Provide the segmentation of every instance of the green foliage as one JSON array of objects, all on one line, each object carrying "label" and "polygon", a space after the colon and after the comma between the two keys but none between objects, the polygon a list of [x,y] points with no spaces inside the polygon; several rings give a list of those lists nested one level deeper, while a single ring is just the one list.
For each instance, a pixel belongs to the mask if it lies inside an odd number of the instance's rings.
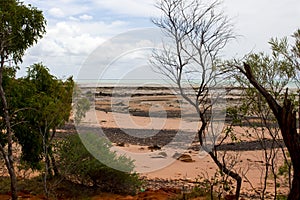
[{"label": "green foliage", "polygon": [[[226,110],[226,115],[228,118],[229,116],[231,120],[233,125],[237,125],[241,124],[240,110],[238,109],[241,109],[237,106],[231,106],[233,107],[228,107]],[[225,132],[227,134],[231,132],[233,130],[226,129]]]},{"label": "green foliage", "polygon": [[[265,180],[269,179],[267,172],[270,168],[272,171],[272,178],[276,182],[275,193],[277,187],[284,185],[288,182],[291,187],[291,161],[285,157],[284,164],[278,168],[276,165],[277,159],[282,159],[277,156],[277,152],[273,149],[267,150],[265,140],[265,138],[272,138],[275,144],[275,140],[282,139],[282,134],[292,135],[297,134],[293,132],[295,127],[291,127],[290,131],[285,133],[282,125],[279,129],[279,125],[285,124],[290,122],[294,119],[295,115],[287,115],[283,117],[280,109],[284,110],[289,109],[289,114],[299,112],[297,105],[299,105],[295,93],[296,85],[299,90],[300,62],[300,45],[300,29],[293,36],[295,40],[295,45],[290,45],[287,38],[279,39],[271,39],[269,43],[271,46],[272,51],[270,55],[264,53],[260,53],[247,55],[243,63],[236,64],[244,67],[236,67],[239,71],[236,77],[238,82],[245,88],[244,93],[245,98],[243,100],[240,111],[243,116],[245,121],[249,124],[255,138],[259,140],[261,147],[265,149]],[[296,146],[294,149],[297,149],[297,141],[288,141],[283,137],[286,144],[290,150],[289,145]],[[279,177],[283,178],[283,182],[277,182]],[[281,147],[282,152],[287,150]],[[267,181],[265,181],[264,186],[266,188]],[[262,197],[266,194],[261,193]],[[299,84],[294,85],[295,82]]]},{"label": "green foliage", "polygon": [[295,39],[295,44],[292,48],[292,52],[294,53],[295,57],[296,57],[300,58],[300,29],[298,29],[293,35],[293,36]]},{"label": "green foliage", "polygon": [[[252,71],[259,82],[264,88],[266,88],[275,99],[280,99],[280,94],[282,95],[285,87],[287,87],[289,82],[292,81],[295,75],[295,71],[293,63],[289,60],[284,57],[280,56],[279,52],[273,51],[271,56],[267,55],[263,53],[251,54],[247,57],[246,61],[251,67]],[[256,90],[253,89],[248,92],[256,93]],[[249,84],[246,80],[247,84]]]},{"label": "green foliage", "polygon": [[203,197],[200,199],[222,199],[222,195],[227,194],[234,191],[233,183],[225,177],[223,173],[219,171],[216,171],[215,175],[213,177],[207,178],[204,175],[197,180],[196,179],[197,184],[190,190],[186,191],[183,191],[183,193],[171,199],[174,200],[196,199],[198,199],[199,197]]},{"label": "green foliage", "polygon": [[210,199],[212,199],[216,198],[220,199],[222,195],[226,194],[233,193],[235,189],[234,184],[230,177],[226,175],[221,171],[220,170],[216,170],[215,175],[211,177],[205,176],[203,173],[203,176],[199,176],[198,183],[198,184],[195,188],[192,194],[194,193],[200,195],[210,194]]},{"label": "green foliage", "polygon": [[0,53],[1,57],[1,60],[6,59],[11,56],[15,63],[22,61],[22,57],[27,49],[35,43],[45,33],[45,28],[46,22],[43,15],[41,11],[36,8],[29,5],[25,5],[21,2],[17,0],[0,0],[0,33],[1,49]]},{"label": "green foliage", "polygon": [[287,153],[286,157],[287,157],[284,161],[284,162],[278,169],[277,175],[283,177],[284,183],[287,184],[291,184],[289,183],[288,183],[288,179],[290,175],[291,177],[292,169],[292,165],[289,153],[287,151],[286,155]]},{"label": "green foliage", "polygon": [[287,176],[289,171],[289,166],[292,164],[287,162],[289,161],[285,161],[284,164],[279,167],[278,171],[278,175],[281,176],[287,177],[285,176]]},{"label": "green foliage", "polygon": [[79,98],[74,107],[75,115],[74,120],[75,118],[75,122],[77,125],[84,116],[85,118],[85,113],[89,110],[90,106],[90,103],[88,99],[84,98]]},{"label": "green foliage", "polygon": [[51,75],[46,67],[41,64],[35,64],[28,69],[28,74],[25,80],[29,82],[34,86],[34,90],[36,91],[31,99],[30,105],[35,109],[36,113],[35,120],[38,126],[38,127],[42,127],[42,130],[56,129],[58,127],[64,124],[69,118],[72,107],[72,95],[74,83],[71,77],[64,81],[59,80],[55,77]]},{"label": "green foliage", "polygon": [[289,198],[285,195],[278,195],[276,199],[277,200],[287,200]]},{"label": "green foliage", "polygon": [[[298,30],[293,36],[295,40],[295,45],[289,45],[287,37],[280,39],[274,38],[269,41],[270,46],[272,51],[270,55],[263,53],[255,53],[247,55],[244,62],[248,64],[251,68],[253,75],[261,86],[265,88],[274,98],[276,100],[280,102],[283,98],[282,98],[286,88],[289,87],[288,83],[295,82],[299,83],[300,57],[300,30]],[[246,89],[247,96],[251,96],[255,95],[258,98],[263,99],[253,87],[246,77],[245,77],[239,73],[235,75],[236,80]],[[237,65],[242,65],[242,62]],[[292,93],[288,95],[292,95]]]},{"label": "green foliage", "polygon": [[134,167],[133,161],[124,156],[117,156],[115,152],[110,151],[111,144],[107,141],[98,137],[96,134],[87,134],[83,137],[93,143],[93,147],[101,157],[101,159],[112,166],[116,166],[125,170],[119,171],[113,168],[108,167],[100,162],[90,154],[82,143],[78,135],[71,135],[66,140],[62,141],[58,144],[57,151],[59,158],[60,174],[70,180],[87,185],[93,185],[94,187],[98,187],[103,191],[118,193],[127,193],[134,194],[141,185],[137,175],[133,173]]},{"label": "green foliage", "polygon": [[[73,94],[73,108],[75,124],[81,123],[80,122],[83,117],[85,117],[86,112],[90,109],[91,104],[89,99],[86,96],[88,95],[83,95],[80,89],[80,88],[75,85],[74,91]],[[91,93],[90,96],[92,95]]]},{"label": "green foliage", "polygon": [[[1,136],[0,135],[1,151],[3,156],[7,158],[6,166],[10,173],[11,181],[11,185],[12,199],[17,199],[17,181],[13,164],[13,153],[12,149],[13,139],[16,139],[14,133],[22,131],[21,128],[17,131],[13,129],[12,119],[18,114],[14,113],[19,110],[11,110],[9,103],[6,96],[9,90],[4,89],[3,77],[3,73],[6,63],[12,61],[16,64],[22,62],[22,58],[26,50],[39,40],[38,39],[42,37],[45,32],[45,26],[46,22],[42,13],[42,12],[30,5],[26,6],[18,0],[0,0],[0,82],[1,110]],[[22,150],[24,151],[25,142],[22,144]],[[7,149],[3,147],[8,143]],[[19,121],[13,125],[23,122]],[[3,123],[5,120],[5,126]]]},{"label": "green foliage", "polygon": [[193,187],[191,191],[185,192],[181,194],[174,197],[170,198],[170,200],[183,200],[194,199],[198,199],[200,197],[207,199],[210,199],[210,196],[209,195],[203,187],[199,185],[198,185],[194,187]]},{"label": "green foliage", "polygon": [[[12,68],[4,68],[3,75],[3,86],[6,92],[6,96],[11,117],[11,121],[14,134],[14,140],[18,142],[22,147],[22,161],[26,162],[34,169],[39,169],[40,167],[39,163],[43,157],[43,139],[50,140],[51,135],[50,133],[60,126],[64,124],[69,118],[71,110],[73,86],[74,84],[72,79],[70,78],[65,81],[58,80],[50,74],[48,69],[41,64],[35,64],[29,68],[27,77],[23,78],[15,78],[16,69]],[[0,140],[2,144],[8,143],[4,134],[0,134]],[[5,123],[1,120],[0,127],[5,130]],[[3,110],[0,111],[0,116],[4,116]]]},{"label": "green foliage", "polygon": [[[291,47],[288,42],[288,38],[278,39],[271,39],[269,43],[271,46],[272,51],[270,55],[263,53],[255,53],[247,55],[244,61],[246,63],[251,67],[251,71],[259,84],[268,91],[269,94],[280,104],[282,104],[286,90],[290,85],[288,84],[298,81],[299,71],[299,54],[297,55],[299,48],[300,35],[296,35],[299,31],[294,34],[296,41],[296,45]],[[244,97],[239,108],[239,115],[247,117],[258,117],[265,120],[255,121],[257,122],[251,121],[253,127],[261,127],[270,124],[275,124],[276,120],[267,103],[264,97],[255,89],[244,75],[239,72],[235,77],[236,79],[244,89],[243,93]],[[293,103],[295,105],[297,105],[296,97],[292,90],[289,90],[288,97]]]}]

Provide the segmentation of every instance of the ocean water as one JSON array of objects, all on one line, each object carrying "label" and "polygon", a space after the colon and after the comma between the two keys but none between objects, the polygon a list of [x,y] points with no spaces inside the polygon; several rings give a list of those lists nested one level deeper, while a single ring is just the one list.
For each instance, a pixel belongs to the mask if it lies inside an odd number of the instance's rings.
[{"label": "ocean water", "polygon": [[129,86],[151,86],[162,87],[175,86],[175,83],[169,80],[157,79],[104,79],[100,80],[90,79],[81,80],[76,80],[76,83],[82,87],[106,87]]},{"label": "ocean water", "polygon": [[[153,87],[176,87],[177,85],[176,83],[171,81],[172,80],[164,79],[103,79],[99,80],[93,79],[79,79],[81,80],[76,80],[76,83],[81,87],[140,87],[144,86]],[[219,87],[223,88],[230,87],[237,87],[239,86],[231,82],[224,80],[223,80],[218,82],[218,84],[214,87]],[[190,82],[186,81],[182,81],[182,86],[190,86],[192,85],[197,87],[199,85],[200,81],[199,79],[192,79],[194,80],[189,80]],[[287,88],[291,90],[296,91],[300,88],[300,83],[295,81],[292,81],[287,84]]]},{"label": "ocean water", "polygon": [[[143,86],[164,87],[176,87],[177,85],[176,83],[168,79],[103,79],[99,80],[93,79],[79,79],[81,80],[76,80],[76,83],[82,87],[117,87],[119,86],[124,87],[129,86],[127,87],[134,86]],[[181,84],[183,85],[181,86],[198,86],[201,81],[198,79],[188,80],[183,80]],[[230,85],[230,83],[229,82],[219,81],[217,85],[217,86],[221,86],[221,87]]]}]

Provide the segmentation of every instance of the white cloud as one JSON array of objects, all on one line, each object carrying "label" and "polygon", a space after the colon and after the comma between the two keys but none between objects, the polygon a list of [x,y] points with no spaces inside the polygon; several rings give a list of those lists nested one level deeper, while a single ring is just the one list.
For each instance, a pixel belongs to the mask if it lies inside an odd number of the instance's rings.
[{"label": "white cloud", "polygon": [[101,31],[106,32],[103,30],[111,30],[114,25],[110,24],[106,24],[102,22],[86,23],[82,23],[74,21],[70,22],[63,21],[65,22],[60,22],[56,24],[52,27],[47,27],[47,33],[44,39],[40,41],[38,46],[40,49],[39,53],[42,54],[55,56],[72,55],[87,55],[100,44],[106,39],[103,35],[101,37]]},{"label": "white cloud", "polygon": [[65,15],[63,11],[59,8],[55,7],[56,8],[51,8],[48,12],[50,15],[56,18],[60,18],[65,17]]},{"label": "white cloud", "polygon": [[[46,14],[48,24],[47,27],[47,35],[37,45],[30,49],[24,59],[31,64],[37,61],[52,63],[52,67],[64,65],[63,69],[72,69],[74,66],[79,67],[84,58],[95,48],[104,41],[111,37],[128,30],[128,27],[134,28],[144,27],[149,25],[150,18],[161,15],[154,6],[156,0],[90,0],[86,1],[74,0],[54,0],[50,1],[30,0],[24,0],[26,4],[31,4],[43,10]],[[243,55],[254,49],[256,51],[264,51],[269,49],[267,42],[272,37],[290,36],[299,26],[298,20],[300,17],[300,0],[288,0],[284,1],[280,0],[267,1],[255,0],[250,1],[230,0],[224,0],[225,13],[234,18],[233,22],[236,28],[236,33],[243,36],[239,38],[237,45],[230,46],[226,54],[234,54],[239,53],[239,56]],[[69,73],[56,67],[58,73]],[[118,20],[121,14],[122,21]],[[146,40],[140,43],[149,42]],[[73,74],[73,71],[68,72]],[[133,24],[138,22],[140,24]]]},{"label": "white cloud", "polygon": [[92,20],[93,18],[94,17],[89,15],[83,14],[85,15],[81,15],[79,18],[83,20]]},{"label": "white cloud", "polygon": [[105,0],[97,1],[99,0],[94,0],[94,3],[100,8],[104,8],[118,14],[123,14],[128,16],[143,17],[152,17],[157,15],[158,14],[157,10],[154,5],[156,1],[154,0],[138,0],[140,1],[134,0],[122,0],[122,2],[119,1],[121,0]]},{"label": "white cloud", "polygon": [[92,22],[94,21],[84,23],[79,21],[63,21],[55,24],[55,25],[47,27],[47,32],[44,38],[38,44],[39,48],[41,48],[39,52],[40,54],[45,53],[48,55],[55,55],[62,56],[63,54],[80,55],[87,55],[100,44],[109,37],[113,34],[117,34],[117,32],[125,29],[126,23],[119,21],[115,21],[111,23],[97,22]]},{"label": "white cloud", "polygon": [[74,21],[80,21],[78,18],[71,16],[70,15],[69,20]]},{"label": "white cloud", "polygon": [[121,21],[114,21],[110,23],[91,21],[82,21],[84,22],[71,20],[54,23],[54,25],[48,25],[46,35],[33,47],[28,50],[24,58],[24,64],[21,66],[28,66],[37,62],[42,62],[52,69],[56,69],[52,72],[60,77],[64,76],[75,75],[81,66],[81,64],[92,51],[102,43],[113,35],[117,34],[126,30],[126,23]]}]

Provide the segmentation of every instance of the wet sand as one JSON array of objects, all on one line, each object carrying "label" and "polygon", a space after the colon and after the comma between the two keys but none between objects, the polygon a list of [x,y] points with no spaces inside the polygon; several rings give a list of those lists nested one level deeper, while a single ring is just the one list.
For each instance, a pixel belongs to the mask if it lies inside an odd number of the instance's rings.
[{"label": "wet sand", "polygon": [[[200,124],[199,120],[192,109],[182,98],[165,88],[141,88],[132,91],[122,88],[115,91],[111,88],[107,87],[94,89],[95,97],[94,106],[86,116],[85,123],[92,123],[103,132],[104,136],[108,138],[114,145],[116,149],[125,152],[143,155],[153,154],[160,155],[164,152],[168,152],[168,144],[179,134],[181,138],[177,141],[185,140],[188,136],[190,143],[182,153],[189,155],[193,162],[184,162],[175,159],[169,164],[162,164],[163,168],[140,174],[150,179],[177,180],[184,180],[187,182],[192,182],[201,178],[211,179],[218,170],[215,163],[209,156],[205,156],[199,151],[200,147],[197,136],[197,131]],[[234,169],[238,172],[247,176],[253,187],[257,189],[261,187],[262,180],[261,175],[264,167],[263,154],[264,153],[259,142],[245,136],[250,132],[244,127],[234,127],[234,131],[241,139],[239,143],[233,143],[230,139],[226,139],[218,149],[221,155],[226,154],[225,160],[229,163],[235,163]],[[237,90],[226,96],[227,105],[233,105],[240,100],[239,90]],[[152,162],[164,163],[165,157],[148,157],[144,164],[145,167]],[[243,178],[242,193],[251,193],[251,185]],[[157,145],[162,149],[154,150],[147,147]],[[267,188],[271,189],[275,186],[270,181]],[[224,128],[227,124],[228,119],[223,119]],[[283,145],[282,141],[279,141],[278,145]],[[281,187],[282,191],[286,191],[285,187]],[[282,157],[279,150],[278,156]]]}]

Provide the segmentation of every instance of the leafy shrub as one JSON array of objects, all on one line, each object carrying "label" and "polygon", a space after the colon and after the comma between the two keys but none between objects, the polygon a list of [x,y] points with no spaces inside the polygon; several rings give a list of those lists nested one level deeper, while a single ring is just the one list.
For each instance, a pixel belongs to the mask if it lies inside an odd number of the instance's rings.
[{"label": "leafy shrub", "polygon": [[103,160],[109,161],[110,166],[118,166],[118,169],[122,169],[124,171],[119,171],[113,168],[111,168],[105,165],[92,156],[82,143],[78,135],[72,135],[58,144],[57,151],[59,158],[59,170],[61,175],[67,179],[82,184],[100,188],[101,191],[119,193],[134,194],[140,186],[141,183],[137,174],[133,173],[134,167],[133,160],[130,159],[124,156],[119,156],[110,150],[111,144],[107,141],[98,137],[94,134],[86,134],[85,136],[91,143],[93,148],[99,153]]}]

